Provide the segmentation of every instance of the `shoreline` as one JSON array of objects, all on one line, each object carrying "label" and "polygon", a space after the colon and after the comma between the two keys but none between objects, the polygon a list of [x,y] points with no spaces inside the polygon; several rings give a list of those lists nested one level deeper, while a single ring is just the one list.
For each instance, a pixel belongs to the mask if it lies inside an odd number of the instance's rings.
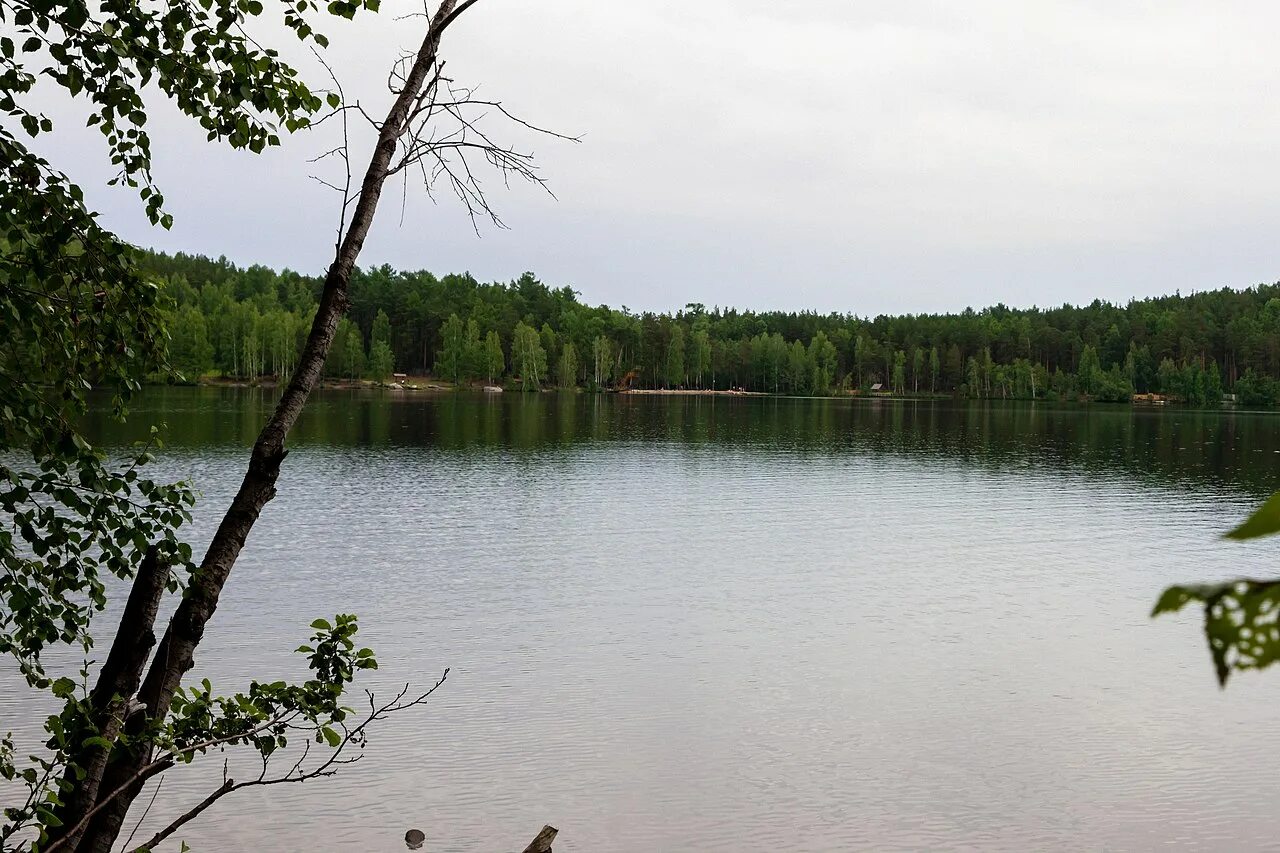
[{"label": "shoreline", "polygon": [[728,389],[724,390],[710,389],[626,389],[614,392],[621,395],[672,396],[720,396],[743,397],[764,397],[785,396],[772,394],[765,392],[754,392]]},{"label": "shoreline", "polygon": [[[1104,401],[1089,400],[1001,398],[997,397],[969,398],[929,392],[896,394],[877,392],[848,391],[825,396],[801,396],[734,389],[604,389],[593,392],[582,388],[543,388],[536,391],[528,391],[515,387],[460,385],[424,376],[407,376],[402,380],[383,383],[374,380],[322,379],[317,382],[315,390],[338,391],[375,390],[425,392],[457,392],[481,394],[510,393],[517,394],[534,393],[615,394],[619,396],[698,397],[819,399],[844,399],[927,402],[931,401],[968,400],[975,402],[1002,402],[1047,403],[1087,406],[1092,405],[1113,405],[1145,410],[1168,408],[1177,410],[1218,411],[1241,410],[1235,400],[1224,400],[1221,406],[1189,407],[1180,401],[1157,395],[1136,395],[1129,401]],[[190,387],[279,389],[285,384],[272,377],[254,381],[216,377],[203,377],[196,382],[186,383],[149,382],[144,384],[154,387]],[[1263,408],[1255,411],[1275,411]]]}]

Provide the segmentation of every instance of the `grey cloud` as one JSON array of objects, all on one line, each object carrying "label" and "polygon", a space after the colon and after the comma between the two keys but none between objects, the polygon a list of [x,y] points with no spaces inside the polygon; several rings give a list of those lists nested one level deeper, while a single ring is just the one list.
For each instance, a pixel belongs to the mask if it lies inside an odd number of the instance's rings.
[{"label": "grey cloud", "polygon": [[[402,226],[398,198],[381,212],[365,260],[439,271],[469,269],[480,278],[511,279],[526,268],[582,291],[586,300],[667,309],[689,302],[880,312],[942,310],[997,301],[1046,304],[1245,284],[1278,277],[1271,235],[1280,221],[1280,172],[1271,165],[1280,131],[1280,71],[1268,40],[1280,22],[1280,11],[1265,3],[772,3],[761,0],[629,3],[579,0],[540,4],[486,0],[460,20],[447,48],[451,72],[543,124],[585,136],[581,146],[528,137],[560,200],[523,188],[494,196],[512,230],[475,236],[455,204],[429,205],[410,187]],[[138,241],[315,271],[325,266],[334,218],[333,200],[308,179],[304,158],[326,147],[320,138],[296,138],[283,151],[257,158],[220,151],[163,110],[158,118],[159,171],[179,222],[168,236],[146,230],[129,199],[98,192],[95,198],[122,232]],[[368,103],[383,103],[386,58],[413,41],[418,23],[383,14],[349,28],[334,27],[333,61],[349,88]],[[58,143],[89,177],[101,175],[93,136],[71,133]]]}]

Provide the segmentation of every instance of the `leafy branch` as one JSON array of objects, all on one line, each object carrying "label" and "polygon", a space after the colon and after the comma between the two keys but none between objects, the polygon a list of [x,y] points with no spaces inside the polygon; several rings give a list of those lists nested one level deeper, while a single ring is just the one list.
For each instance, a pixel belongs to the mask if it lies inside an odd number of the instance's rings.
[{"label": "leafy branch", "polygon": [[[1254,579],[1242,578],[1218,584],[1172,586],[1165,590],[1153,609],[1152,616],[1179,611],[1193,601],[1203,604],[1204,629],[1219,684],[1224,688],[1232,671],[1258,670],[1265,669],[1280,660],[1280,579]],[[1242,541],[1268,536],[1280,532],[1280,493],[1276,493],[1239,526],[1225,534],[1225,538]]]}]

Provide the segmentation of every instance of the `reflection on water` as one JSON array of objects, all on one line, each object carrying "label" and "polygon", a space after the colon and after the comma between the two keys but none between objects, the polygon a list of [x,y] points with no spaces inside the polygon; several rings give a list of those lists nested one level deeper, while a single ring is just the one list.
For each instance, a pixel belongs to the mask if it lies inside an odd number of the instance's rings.
[{"label": "reflection on water", "polygon": [[[1259,495],[1275,490],[1280,469],[1280,414],[1265,412],[1194,410],[963,401],[927,401],[552,394],[445,395],[384,391],[347,391],[316,394],[291,438],[291,444],[345,447],[432,447],[461,453],[473,448],[501,448],[511,451],[548,450],[584,442],[628,441],[780,447],[796,452],[904,454],[993,466],[1026,465],[1115,474],[1159,484],[1216,484]],[[261,389],[157,388],[134,409],[130,426],[123,430],[102,411],[94,418],[89,431],[110,441],[143,438],[152,423],[166,423],[169,444],[184,447],[229,448],[250,444],[275,401],[275,392]]]},{"label": "reflection on water", "polygon": [[[383,661],[376,684],[431,683],[446,665],[454,671],[423,713],[394,720],[375,734],[368,758],[338,778],[227,803],[186,835],[196,849],[401,850],[407,827],[430,827],[424,850],[516,850],[546,822],[561,828],[557,851],[937,849],[1266,849],[1280,833],[1280,797],[1266,784],[1276,760],[1264,737],[1280,692],[1280,674],[1248,675],[1217,691],[1193,614],[1151,622],[1145,615],[1165,583],[1264,571],[1275,562],[1273,544],[1224,544],[1215,537],[1276,483],[1279,420],[1265,415],[865,401],[555,396],[429,396],[323,393],[301,422],[278,493],[253,534],[200,656],[199,670],[225,686],[296,671],[289,654],[316,615],[355,611]],[[170,436],[161,464],[173,476],[193,476],[206,493],[201,516],[206,530],[229,499],[270,396],[254,391],[170,389],[148,393],[127,434],[101,420],[93,431],[114,444],[164,419]],[[209,780],[172,772],[151,821],[208,789]],[[2,690],[2,726],[30,729],[32,713]]]}]

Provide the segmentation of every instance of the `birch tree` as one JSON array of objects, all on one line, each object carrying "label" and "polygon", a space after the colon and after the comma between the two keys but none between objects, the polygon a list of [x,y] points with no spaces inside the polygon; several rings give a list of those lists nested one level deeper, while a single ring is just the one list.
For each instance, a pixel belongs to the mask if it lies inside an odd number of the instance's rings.
[{"label": "birch tree", "polygon": [[[529,153],[493,141],[481,116],[515,119],[499,102],[482,100],[444,76],[439,51],[445,31],[478,0],[442,0],[425,20],[418,47],[391,63],[389,105],[381,119],[345,99],[335,74],[333,91],[312,90],[280,55],[244,34],[247,20],[267,14],[261,0],[205,0],[198,4],[90,6],[80,0],[0,0],[0,101],[6,117],[0,128],[0,307],[18,323],[0,346],[0,450],[32,460],[29,469],[0,467],[0,505],[22,537],[0,536],[0,652],[12,655],[31,690],[49,692],[64,710],[50,719],[48,751],[25,766],[8,741],[0,741],[0,774],[26,784],[28,795],[5,810],[0,847],[109,853],[144,783],[212,750],[241,746],[262,756],[262,775],[221,784],[135,849],[152,849],[224,797],[248,787],[309,780],[337,772],[373,722],[422,703],[436,687],[370,702],[363,720],[352,719],[340,701],[358,671],[376,666],[372,651],[356,648],[354,616],[316,620],[305,654],[312,675],[303,683],[254,684],[247,692],[219,697],[208,684],[183,686],[229,578],[264,506],[275,496],[291,430],[325,366],[348,303],[350,282],[388,180],[417,173],[429,192],[452,192],[474,224],[483,217],[499,225],[478,176],[482,162],[504,177],[541,182]],[[340,193],[337,239],[311,326],[289,380],[251,451],[241,485],[198,562],[179,534],[195,498],[190,487],[155,483],[140,475],[151,448],[118,467],[77,432],[91,380],[114,386],[120,415],[143,375],[167,368],[157,289],[138,273],[129,250],[85,208],[83,191],[27,145],[54,126],[32,103],[36,77],[44,77],[90,106],[90,124],[101,129],[119,184],[136,190],[152,223],[167,228],[172,221],[151,171],[146,97],[167,96],[213,140],[255,152],[279,143],[281,134],[333,122],[342,129],[342,143],[321,157],[337,159],[346,175],[325,183]],[[132,582],[115,638],[97,671],[73,677],[46,672],[44,653],[51,644],[89,647],[91,614],[105,605],[104,572]],[[298,39],[323,49],[315,0],[293,0],[268,7]],[[234,372],[261,370],[263,355],[257,329],[236,327],[229,348]],[[310,748],[281,771],[269,761],[292,731],[331,750],[309,762]],[[357,167],[350,129],[352,118],[365,122],[374,139],[363,169]],[[376,8],[379,0],[334,0],[326,10],[344,19]],[[156,643],[167,593],[181,583],[186,586]]]}]

